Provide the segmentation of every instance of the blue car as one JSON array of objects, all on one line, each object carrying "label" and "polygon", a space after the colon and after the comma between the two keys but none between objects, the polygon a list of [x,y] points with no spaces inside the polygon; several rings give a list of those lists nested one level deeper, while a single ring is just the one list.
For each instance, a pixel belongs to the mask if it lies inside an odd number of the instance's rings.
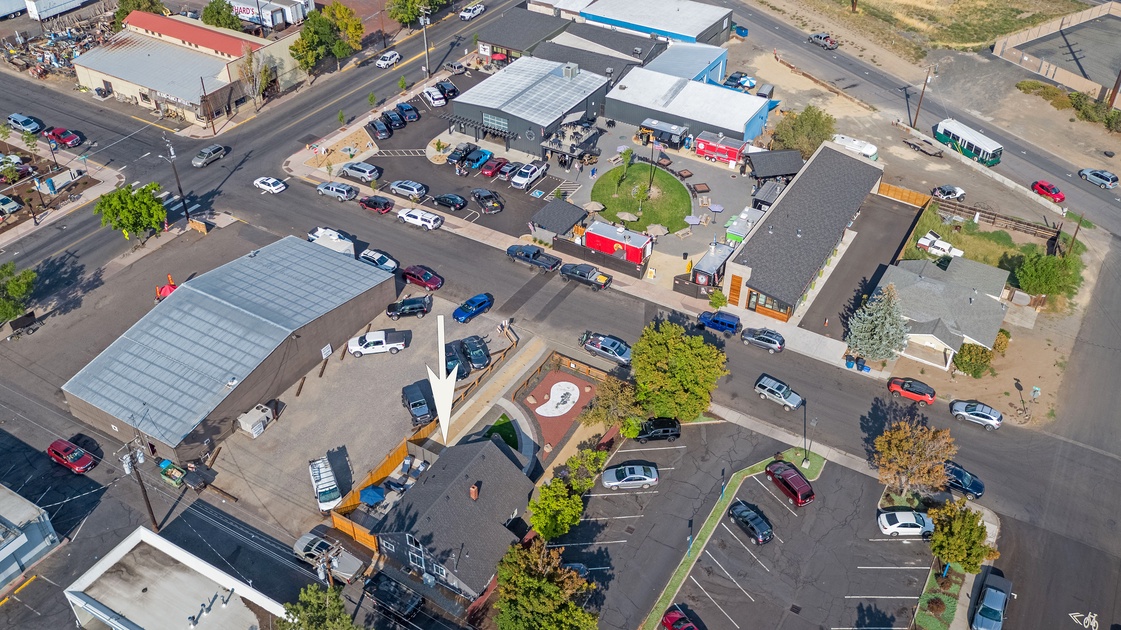
[{"label": "blue car", "polygon": [[493,153],[484,149],[477,149],[468,155],[465,161],[465,165],[471,168],[476,169],[480,168],[484,164],[493,156]]},{"label": "blue car", "polygon": [[470,321],[480,314],[485,313],[490,310],[494,303],[494,297],[488,293],[483,293],[470,298],[454,310],[453,317],[458,323],[466,323]]},{"label": "blue car", "polygon": [[413,122],[419,120],[420,116],[419,111],[415,107],[408,103],[397,103],[396,108],[397,112],[408,122]]},{"label": "blue car", "polygon": [[704,312],[698,318],[697,328],[702,329],[708,329],[713,331],[722,333],[726,336],[730,336],[736,333],[740,330],[741,325],[739,317],[733,314],[722,311]]}]

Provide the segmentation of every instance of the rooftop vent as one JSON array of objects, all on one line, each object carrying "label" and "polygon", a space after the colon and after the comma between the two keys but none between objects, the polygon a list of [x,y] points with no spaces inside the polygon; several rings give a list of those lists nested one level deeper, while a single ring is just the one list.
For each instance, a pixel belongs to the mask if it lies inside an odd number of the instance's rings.
[{"label": "rooftop vent", "polygon": [[612,67],[608,67],[605,69],[606,75],[610,77],[613,73],[613,69]]},{"label": "rooftop vent", "polygon": [[642,47],[634,47],[632,50],[632,55],[636,56],[637,57],[641,56],[643,51]]},{"label": "rooftop vent", "polygon": [[573,63],[566,63],[562,68],[562,74],[565,78],[572,79],[576,77],[579,73],[579,68],[577,64]]},{"label": "rooftop vent", "polygon": [[796,236],[797,238],[801,238],[802,236],[802,231],[801,229],[797,229],[796,232]]}]

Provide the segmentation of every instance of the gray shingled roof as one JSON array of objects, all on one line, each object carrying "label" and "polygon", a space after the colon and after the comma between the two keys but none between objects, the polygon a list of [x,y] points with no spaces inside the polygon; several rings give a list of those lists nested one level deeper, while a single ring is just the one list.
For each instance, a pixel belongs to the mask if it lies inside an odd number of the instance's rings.
[{"label": "gray shingled roof", "polygon": [[844,231],[882,175],[882,167],[824,143],[780,196],[742,250],[737,262],[752,269],[747,284],[758,291],[792,306],[796,305],[837,245]]},{"label": "gray shingled roof", "polygon": [[[561,34],[554,38],[555,42],[570,46],[580,44],[571,40],[580,39],[616,52],[622,55],[644,63],[653,57],[656,51],[664,50],[665,44],[651,39],[586,23],[573,23]],[[637,56],[633,55],[634,48],[641,48],[641,53]]]},{"label": "gray shingled roof", "polygon": [[760,179],[766,179],[775,177],[792,176],[799,172],[805,163],[798,150],[775,150],[749,153],[747,157],[751,164],[753,176]]},{"label": "gray shingled roof", "polygon": [[390,281],[393,275],[322,246],[289,236],[186,282],[143,317],[64,385],[62,390],[175,446],[234,390],[226,385],[233,379],[242,383],[286,338],[296,330],[385,281]]},{"label": "gray shingled roof", "polygon": [[[586,70],[607,77],[612,81],[617,81],[632,67],[639,65],[639,60],[634,58],[628,59],[603,54],[550,42],[543,42],[534,49],[532,55],[537,58],[564,63],[572,62],[578,65],[582,71]],[[607,69],[611,69],[610,76]]]},{"label": "gray shingled roof", "polygon": [[911,321],[911,334],[931,334],[957,352],[964,341],[991,348],[1005,316],[1005,310],[998,299],[1007,281],[1008,271],[963,258],[951,258],[945,270],[932,260],[908,260],[887,268],[876,289],[894,283],[905,318]]},{"label": "gray shingled roof", "polygon": [[588,212],[580,207],[560,199],[553,199],[533,216],[531,222],[544,229],[559,235],[565,235],[577,224],[587,216]]},{"label": "gray shingled roof", "polygon": [[453,102],[473,105],[499,110],[507,114],[545,127],[551,125],[584,101],[594,92],[609,82],[607,78],[582,69],[572,78],[564,77],[562,63],[531,57],[522,57],[459,96]]},{"label": "gray shingled roof", "polygon": [[478,41],[521,52],[531,50],[534,46],[565,30],[572,22],[565,19],[530,11],[520,8],[511,8],[503,12],[500,18],[478,30]]},{"label": "gray shingled roof", "polygon": [[[525,511],[534,484],[523,474],[506,445],[492,440],[454,445],[444,450],[436,461],[401,498],[373,533],[407,533],[416,538],[444,567],[475,592],[483,592],[494,573],[498,562],[517,538],[504,524],[514,513]],[[481,482],[478,500],[471,500],[468,489],[477,482]]]}]

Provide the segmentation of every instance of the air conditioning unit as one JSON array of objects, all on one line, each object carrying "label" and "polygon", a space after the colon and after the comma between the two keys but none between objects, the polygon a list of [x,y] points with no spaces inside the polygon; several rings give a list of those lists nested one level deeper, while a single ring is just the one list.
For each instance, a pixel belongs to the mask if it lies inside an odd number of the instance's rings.
[{"label": "air conditioning unit", "polygon": [[252,438],[257,438],[274,418],[272,409],[262,404],[258,404],[251,410],[242,414],[238,418],[238,427]]},{"label": "air conditioning unit", "polygon": [[563,77],[570,79],[575,78],[579,73],[579,68],[577,64],[573,63],[566,63],[562,68],[562,73]]}]

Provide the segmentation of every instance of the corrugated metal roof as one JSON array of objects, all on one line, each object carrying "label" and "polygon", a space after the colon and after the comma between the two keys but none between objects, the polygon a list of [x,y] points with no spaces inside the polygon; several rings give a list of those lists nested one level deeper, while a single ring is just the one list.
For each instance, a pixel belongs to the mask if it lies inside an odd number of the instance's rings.
[{"label": "corrugated metal roof", "polygon": [[607,78],[581,69],[575,77],[567,78],[562,75],[563,63],[530,57],[522,57],[458,97],[453,103],[463,103],[492,108],[541,126],[550,125],[608,82]]},{"label": "corrugated metal roof", "polygon": [[748,122],[762,108],[768,107],[767,99],[717,86],[689,80],[642,68],[633,68],[608,94],[606,98],[665,113],[661,119],[676,123],[695,121],[742,134]]},{"label": "corrugated metal roof", "polygon": [[652,29],[666,33],[672,33],[694,38],[716,23],[731,15],[732,10],[689,0],[659,0],[655,3],[645,0],[598,0],[579,13],[587,20],[596,21],[600,18],[624,24],[634,25],[634,30],[647,30]]},{"label": "corrugated metal roof", "polygon": [[227,383],[244,381],[292,332],[393,276],[333,250],[290,236],[184,283],[66,383],[62,390],[175,446],[233,390]]},{"label": "corrugated metal roof", "polygon": [[644,66],[648,70],[662,73],[691,80],[696,78],[703,73],[716,61],[727,56],[727,51],[722,48],[705,44],[681,42],[672,42],[666,50]]},{"label": "corrugated metal roof", "polygon": [[202,86],[199,79],[204,79],[207,94],[226,86],[226,82],[217,78],[230,61],[130,31],[121,31],[108,42],[74,59],[74,64],[140,86],[171,96],[185,103],[194,105],[198,104]]}]

